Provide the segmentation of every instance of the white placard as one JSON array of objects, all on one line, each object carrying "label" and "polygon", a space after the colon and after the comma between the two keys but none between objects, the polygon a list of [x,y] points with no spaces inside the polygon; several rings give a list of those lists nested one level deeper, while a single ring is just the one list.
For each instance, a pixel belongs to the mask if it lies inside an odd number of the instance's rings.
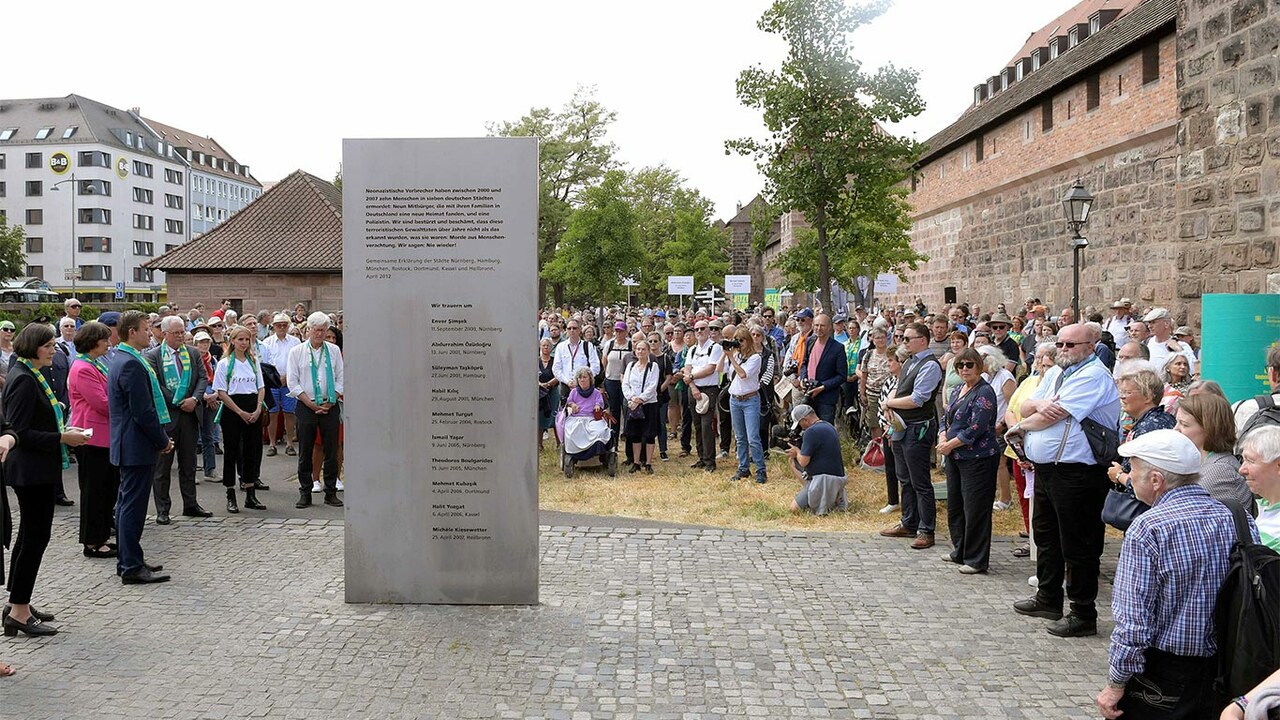
[{"label": "white placard", "polygon": [[899,280],[897,275],[892,273],[882,273],[877,276],[874,287],[876,293],[881,293],[892,294],[897,292]]},{"label": "white placard", "polygon": [[668,295],[692,295],[694,292],[694,276],[668,276]]},{"label": "white placard", "polygon": [[725,275],[725,294],[750,294],[751,290],[751,275]]}]

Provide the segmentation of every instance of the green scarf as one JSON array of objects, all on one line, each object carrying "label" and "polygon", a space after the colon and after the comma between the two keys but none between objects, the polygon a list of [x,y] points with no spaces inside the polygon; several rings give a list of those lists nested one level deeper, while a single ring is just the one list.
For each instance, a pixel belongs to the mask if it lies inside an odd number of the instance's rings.
[{"label": "green scarf", "polygon": [[173,351],[166,342],[161,347],[162,369],[166,386],[174,399],[175,405],[188,388],[192,373],[191,363],[189,353],[186,344],[181,344],[178,353],[183,369],[181,376],[173,365]]},{"label": "green scarf", "polygon": [[[229,354],[228,367],[226,376],[227,394],[230,395],[229,388],[230,381],[233,376],[234,366],[236,359],[235,352],[233,351]],[[226,403],[221,403],[214,417],[214,422],[219,422]],[[256,378],[258,372],[255,366],[255,385],[257,385]],[[254,365],[254,361],[250,358],[251,365]],[[261,404],[265,407],[265,401]],[[257,387],[261,389],[262,385]]]},{"label": "green scarf", "polygon": [[100,358],[96,359],[92,358],[86,354],[81,353],[77,353],[76,359],[90,364],[98,370],[105,379],[110,374],[104,362]]},{"label": "green scarf", "polygon": [[138,351],[126,343],[119,343],[118,349],[132,356],[142,364],[148,373],[153,401],[159,421],[163,425],[169,424],[171,420],[166,403],[160,388],[159,381],[153,368],[150,363],[146,361]]},{"label": "green scarf", "polygon": [[[327,386],[327,402],[332,405],[337,403],[334,374],[330,355],[327,341],[322,346],[323,363],[325,367]],[[312,399],[319,404],[325,404],[320,398],[320,386],[318,368],[314,354],[311,354],[310,345],[308,342],[308,349],[310,357],[310,366],[313,383],[313,390]]]},{"label": "green scarf", "polygon": [[[18,362],[22,363],[34,374],[52,407],[56,416],[59,432],[65,432],[66,428],[63,409],[40,370],[35,368],[31,361],[25,358],[18,358]],[[66,445],[60,445],[62,466],[63,470],[70,467],[70,461]]]}]

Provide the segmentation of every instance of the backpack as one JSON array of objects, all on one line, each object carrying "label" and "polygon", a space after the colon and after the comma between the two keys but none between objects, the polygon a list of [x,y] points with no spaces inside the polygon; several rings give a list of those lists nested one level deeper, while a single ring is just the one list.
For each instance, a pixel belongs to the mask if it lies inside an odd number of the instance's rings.
[{"label": "backpack", "polygon": [[1218,672],[1215,687],[1221,697],[1237,697],[1248,692],[1280,667],[1280,554],[1266,546],[1252,542],[1246,511],[1228,502],[1237,532],[1237,541],[1231,549],[1229,570],[1218,595],[1214,617],[1217,646]]},{"label": "backpack", "polygon": [[1241,441],[1253,430],[1259,427],[1275,425],[1280,426],[1280,406],[1277,406],[1272,395],[1258,395],[1254,397],[1259,409],[1249,419],[1241,430],[1238,436]]}]

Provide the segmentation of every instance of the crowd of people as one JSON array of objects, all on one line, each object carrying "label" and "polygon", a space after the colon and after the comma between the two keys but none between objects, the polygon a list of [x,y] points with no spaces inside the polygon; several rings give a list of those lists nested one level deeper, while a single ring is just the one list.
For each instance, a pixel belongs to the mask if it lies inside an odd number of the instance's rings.
[{"label": "crowd of people", "polygon": [[[599,307],[545,309],[539,316],[540,441],[567,400],[594,397],[614,453],[618,436],[627,438],[626,459],[633,471],[648,470],[652,454],[634,449],[658,439],[660,460],[669,460],[665,442],[679,443],[678,459],[697,456],[692,468],[715,474],[718,462],[737,460],[731,480],[769,481],[765,458],[774,435],[791,433],[784,451],[801,485],[791,510],[821,514],[846,507],[847,479],[837,426],[852,436],[855,452],[883,460],[887,498],[881,514],[898,513],[899,520],[880,535],[908,540],[915,551],[934,547],[938,510],[932,474],[940,464],[947,487],[946,519],[952,547],[944,557],[964,575],[984,575],[990,564],[993,514],[1019,507],[1026,542],[1013,547],[1016,557],[1035,555],[1034,596],[1012,604],[1018,614],[1050,620],[1047,632],[1065,638],[1097,634],[1096,601],[1110,494],[1125,508],[1122,519],[1107,520],[1126,533],[1115,587],[1110,682],[1096,701],[1105,717],[1205,717],[1214,699],[1210,666],[1217,650],[1209,621],[1237,537],[1230,507],[1244,511],[1253,540],[1280,551],[1280,382],[1280,342],[1265,357],[1271,393],[1230,404],[1218,382],[1200,375],[1200,352],[1192,328],[1174,325],[1170,310],[1118,299],[1105,315],[1087,306],[1078,322],[1070,307],[1054,315],[1036,298],[1012,310],[1002,303],[990,313],[964,303],[929,312],[924,304],[830,313],[808,307],[739,310]],[[1195,690],[1179,697],[1172,690],[1174,680]],[[1156,708],[1149,707],[1153,689],[1166,692]]]},{"label": "crowd of people", "polygon": [[[7,493],[0,489],[4,544],[13,536],[7,582],[9,597],[0,623],[6,636],[56,634],[55,617],[32,606],[38,572],[50,540],[55,505],[74,505],[63,490],[63,471],[75,463],[80,494],[79,540],[85,558],[116,560],[116,572],[124,584],[151,584],[170,580],[160,564],[147,562],[140,542],[151,503],[156,525],[171,525],[173,468],[176,462],[183,517],[204,518],[214,515],[197,501],[197,471],[202,469],[205,482],[220,482],[225,488],[227,513],[240,513],[240,493],[245,509],[266,510],[258,493],[269,489],[260,476],[262,454],[275,455],[281,443],[287,455],[298,457],[299,509],[311,506],[313,493],[323,493],[324,504],[341,507],[343,362],[341,314],[309,313],[301,303],[292,311],[238,315],[227,300],[206,319],[201,303],[182,316],[163,306],[156,313],[107,311],[91,321],[82,318],[79,299],[65,301],[65,315],[52,322],[40,317],[18,329],[11,321],[0,322],[0,353],[5,353],[0,451],[4,481],[16,496],[21,518],[14,536]],[[12,674],[14,668],[0,663],[0,676]],[[222,457],[222,477],[217,475],[217,458]]]}]

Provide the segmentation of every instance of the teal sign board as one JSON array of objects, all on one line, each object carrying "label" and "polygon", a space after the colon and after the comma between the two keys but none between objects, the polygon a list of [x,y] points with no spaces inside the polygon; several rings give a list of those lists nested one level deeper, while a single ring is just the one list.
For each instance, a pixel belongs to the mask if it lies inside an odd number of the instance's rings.
[{"label": "teal sign board", "polygon": [[1265,368],[1266,352],[1271,345],[1280,341],[1280,294],[1243,295],[1239,294],[1209,294],[1202,297],[1203,330],[1201,356],[1201,377],[1219,382],[1231,403],[1270,391]]}]

